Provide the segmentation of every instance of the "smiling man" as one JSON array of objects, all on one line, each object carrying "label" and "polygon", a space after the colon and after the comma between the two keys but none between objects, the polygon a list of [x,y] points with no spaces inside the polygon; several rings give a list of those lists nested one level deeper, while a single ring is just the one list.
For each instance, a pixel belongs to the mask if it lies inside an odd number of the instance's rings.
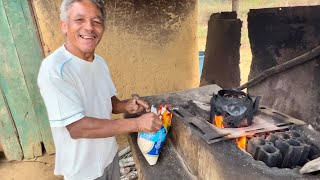
[{"label": "smiling man", "polygon": [[[66,38],[65,43],[42,61],[38,77],[38,85],[46,106],[52,133],[56,149],[55,174],[64,176],[64,179],[78,180],[105,179],[120,179],[119,166],[117,153],[118,147],[114,136],[131,132],[155,132],[161,128],[162,124],[161,120],[154,114],[149,112],[149,106],[145,101],[138,99],[132,99],[128,101],[120,101],[116,96],[116,89],[111,79],[108,67],[103,58],[95,54],[95,48],[99,43],[104,32],[106,15],[103,0],[63,0],[61,7],[61,28]],[[111,113],[141,113],[144,109],[148,112],[137,118],[111,120]]]}]

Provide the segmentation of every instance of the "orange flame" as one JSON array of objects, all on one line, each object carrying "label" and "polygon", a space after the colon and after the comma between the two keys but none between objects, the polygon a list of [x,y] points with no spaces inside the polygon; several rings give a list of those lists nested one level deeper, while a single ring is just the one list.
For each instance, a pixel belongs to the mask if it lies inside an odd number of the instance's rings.
[{"label": "orange flame", "polygon": [[215,125],[220,128],[224,128],[224,126],[222,124],[223,120],[223,116],[219,116],[215,115]]},{"label": "orange flame", "polygon": [[[246,146],[247,140],[246,136],[242,136],[242,137],[237,138],[235,141],[239,148],[243,150],[246,150]],[[215,115],[215,125],[220,128],[224,128],[223,123],[222,125],[223,120],[223,116],[219,116]]]},{"label": "orange flame", "polygon": [[236,142],[237,144],[240,149],[246,150],[246,144],[247,140],[246,136],[243,136],[238,138],[237,137]]}]

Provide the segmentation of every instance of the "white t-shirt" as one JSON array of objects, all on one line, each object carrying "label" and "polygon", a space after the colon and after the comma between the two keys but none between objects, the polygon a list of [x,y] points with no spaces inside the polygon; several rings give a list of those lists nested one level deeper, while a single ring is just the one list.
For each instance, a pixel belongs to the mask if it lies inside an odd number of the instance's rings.
[{"label": "white t-shirt", "polygon": [[94,179],[103,175],[104,169],[110,164],[117,153],[118,147],[115,137],[106,138],[88,139],[83,138],[79,139],[72,139],[68,131],[65,126],[77,121],[85,116],[103,119],[111,119],[112,109],[111,97],[116,95],[116,89],[110,76],[108,67],[105,61],[96,54],[92,62],[85,61],[75,56],[69,52],[62,46],[44,59],[41,65],[38,77],[38,85],[46,106],[54,141],[56,152],[55,168],[54,175],[63,175],[65,179],[84,180]]}]

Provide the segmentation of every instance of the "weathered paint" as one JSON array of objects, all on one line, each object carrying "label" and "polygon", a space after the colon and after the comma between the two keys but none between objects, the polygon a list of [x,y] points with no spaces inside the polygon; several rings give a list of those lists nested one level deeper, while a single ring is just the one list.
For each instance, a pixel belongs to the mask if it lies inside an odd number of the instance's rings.
[{"label": "weathered paint", "polygon": [[[107,13],[107,19],[106,30],[102,40],[96,52],[107,60],[109,66],[112,78],[118,91],[118,96],[122,99],[131,97],[131,93],[137,93],[141,95],[151,95],[178,90],[187,89],[198,86],[199,80],[197,38],[197,0],[180,0],[174,1],[154,0],[144,1],[122,0],[112,0],[106,1]],[[43,45],[44,52],[47,55],[63,44],[64,40],[59,27],[59,8],[61,0],[55,1],[33,1],[33,5],[35,9],[35,15],[38,23]]]},{"label": "weathered paint", "polygon": [[[18,132],[20,142],[23,152],[25,158],[31,158],[42,155],[41,144],[40,145],[41,139],[37,122],[37,118],[32,103],[22,68],[19,60],[23,58],[23,54],[19,54],[17,51],[17,47],[19,42],[15,42],[15,39],[20,35],[16,32],[22,31],[24,33],[25,23],[20,24],[25,18],[25,13],[20,14],[22,6],[17,1],[1,0],[0,3],[0,25],[1,29],[0,34],[1,53],[0,55],[1,59],[0,74],[0,83],[9,107],[10,111]],[[19,48],[28,50],[29,44],[24,44],[24,46]],[[20,29],[13,29],[18,28]]]},{"label": "weathered paint", "polygon": [[[8,161],[9,160],[21,160],[23,156],[23,153],[17,136],[15,127],[10,115],[9,110],[7,107],[6,102],[2,93],[1,88],[1,84],[0,86],[0,152],[3,148],[3,150]],[[0,49],[1,51],[1,47],[0,45]]]},{"label": "weathered paint", "polygon": [[6,13],[9,15],[8,18],[11,29],[17,52],[20,58],[19,59],[26,83],[30,97],[31,98],[33,107],[36,114],[36,118],[39,128],[34,127],[35,131],[39,131],[46,150],[50,154],[54,153],[54,146],[51,133],[46,110],[37,85],[37,77],[39,68],[42,60],[44,56],[42,52],[42,48],[40,42],[40,40],[37,34],[37,27],[33,19],[32,10],[29,5],[28,1],[22,0],[6,0],[8,7]]}]

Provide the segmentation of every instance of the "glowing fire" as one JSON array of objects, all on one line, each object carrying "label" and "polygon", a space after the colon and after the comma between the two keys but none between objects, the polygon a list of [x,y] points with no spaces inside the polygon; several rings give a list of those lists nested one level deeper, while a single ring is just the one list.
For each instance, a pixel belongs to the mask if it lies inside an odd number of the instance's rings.
[{"label": "glowing fire", "polygon": [[[240,137],[236,139],[235,138],[235,143],[237,144],[240,149],[245,150],[246,150],[247,137],[245,136],[241,136],[243,137]],[[222,125],[223,120],[223,116],[219,116],[215,115],[215,125],[220,128],[224,128],[223,123]]]},{"label": "glowing fire", "polygon": [[222,124],[223,120],[223,116],[219,116],[215,115],[215,125],[220,128],[224,128],[224,126]]},{"label": "glowing fire", "polygon": [[246,150],[246,144],[247,140],[246,136],[241,136],[243,137],[240,137],[235,140],[239,148],[244,149],[242,150]]}]

